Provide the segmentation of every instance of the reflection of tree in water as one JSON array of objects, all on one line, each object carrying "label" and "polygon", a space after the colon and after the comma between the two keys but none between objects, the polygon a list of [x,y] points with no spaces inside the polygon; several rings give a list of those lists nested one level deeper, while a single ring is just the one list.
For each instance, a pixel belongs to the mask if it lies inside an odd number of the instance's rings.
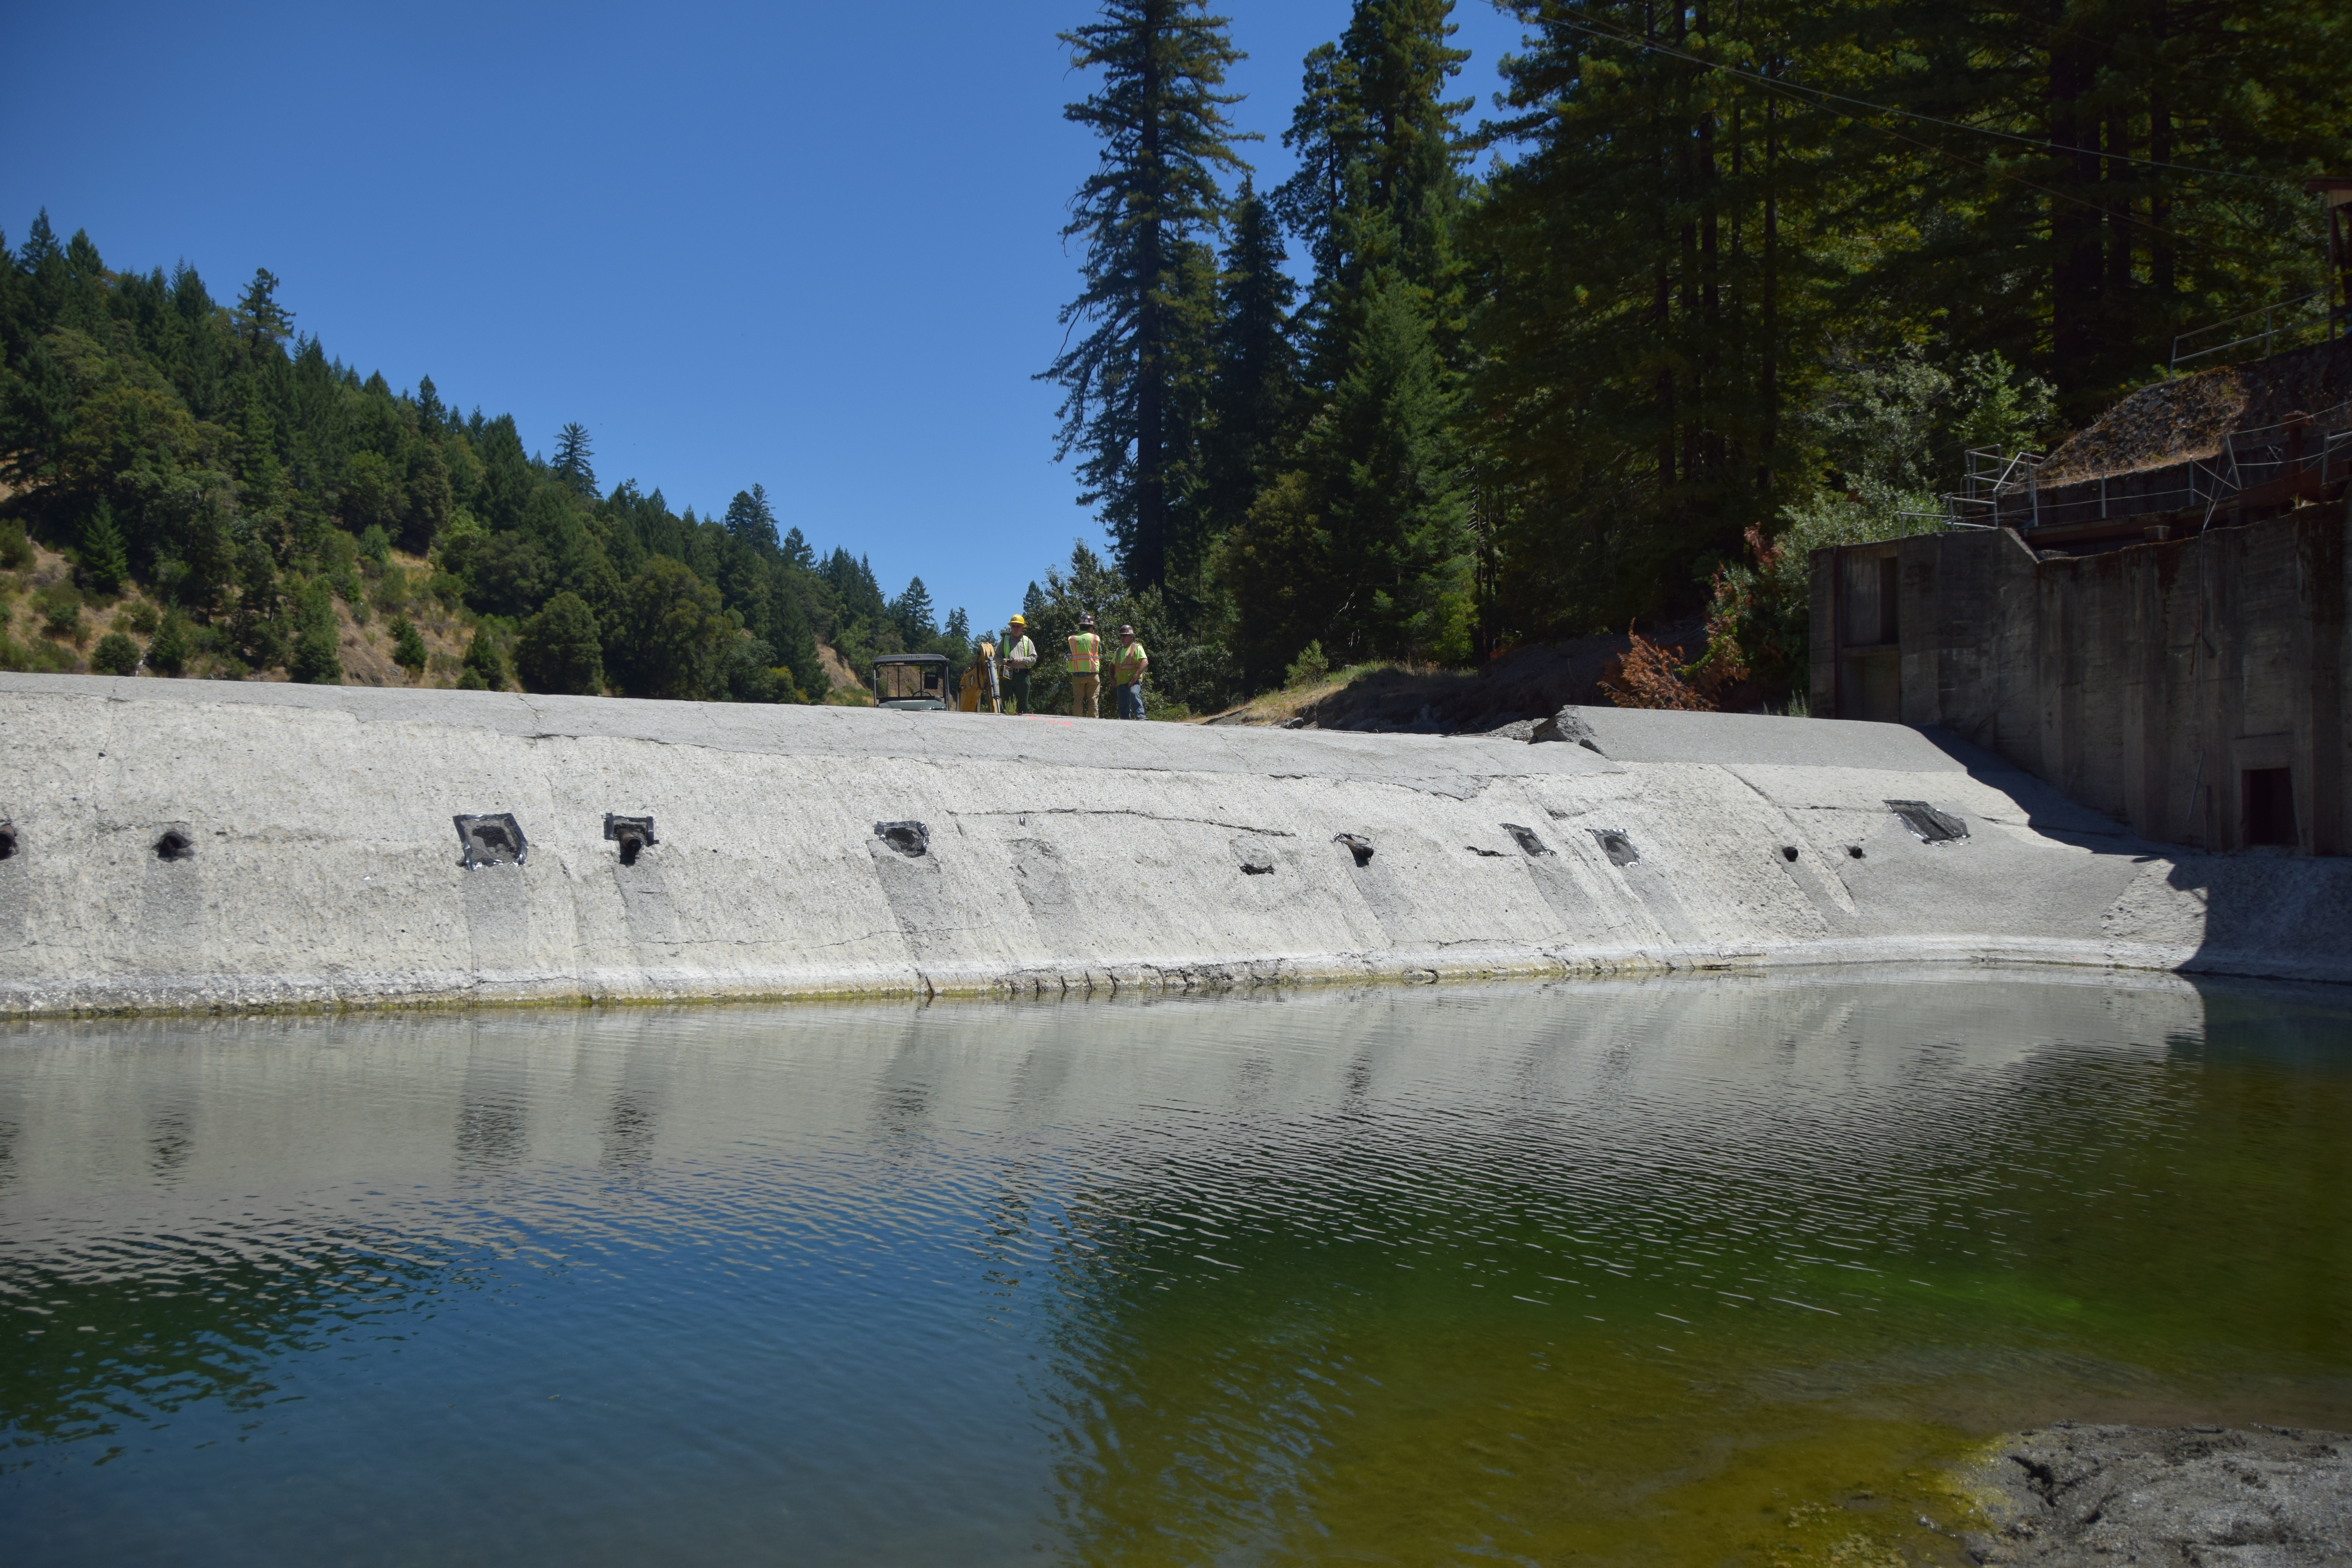
[{"label": "reflection of tree in water", "polygon": [[16,1148],[20,1133],[16,1122],[5,1118],[0,1118],[0,1189],[4,1189],[14,1181],[16,1168]]},{"label": "reflection of tree in water", "polygon": [[517,1100],[469,1097],[461,1103],[456,1134],[456,1149],[459,1168],[480,1172],[509,1167],[520,1162],[527,1148],[527,1129],[523,1106]]},{"label": "reflection of tree in water", "polygon": [[625,1089],[612,1095],[603,1130],[601,1164],[606,1172],[619,1178],[641,1180],[652,1166],[656,1114],[652,1097]]},{"label": "reflection of tree in water", "polygon": [[185,1111],[174,1110],[156,1115],[152,1119],[149,1134],[150,1165],[158,1180],[169,1181],[176,1177],[188,1162],[194,1146],[193,1132]]},{"label": "reflection of tree in water", "polygon": [[0,1298],[12,1305],[7,1330],[16,1339],[0,1366],[0,1441],[16,1448],[16,1470],[38,1465],[38,1448],[119,1438],[207,1403],[237,1414],[261,1411],[278,1393],[270,1370],[289,1354],[328,1349],[367,1324],[417,1309],[435,1291],[461,1281],[453,1258],[410,1236],[342,1228],[310,1233],[222,1237],[209,1226],[200,1239],[167,1235],[124,1237],[81,1258],[18,1259],[0,1268]]}]

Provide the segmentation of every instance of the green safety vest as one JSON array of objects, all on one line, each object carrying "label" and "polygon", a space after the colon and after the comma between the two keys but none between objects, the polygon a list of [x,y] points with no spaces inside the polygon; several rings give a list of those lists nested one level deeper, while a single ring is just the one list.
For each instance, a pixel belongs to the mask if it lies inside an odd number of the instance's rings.
[{"label": "green safety vest", "polygon": [[1068,670],[1073,675],[1095,675],[1098,671],[1101,639],[1096,633],[1081,632],[1068,637],[1069,655]]},{"label": "green safety vest", "polygon": [[1115,683],[1123,685],[1139,681],[1143,677],[1148,659],[1143,645],[1139,641],[1122,646],[1114,655]]}]

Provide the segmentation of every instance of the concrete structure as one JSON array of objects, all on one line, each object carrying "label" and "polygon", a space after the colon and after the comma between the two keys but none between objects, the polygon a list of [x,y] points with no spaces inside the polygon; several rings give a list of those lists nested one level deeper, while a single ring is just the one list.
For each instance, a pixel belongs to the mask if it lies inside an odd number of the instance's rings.
[{"label": "concrete structure", "polygon": [[1853,962],[2008,961],[2352,979],[2352,861],[2168,858],[1987,753],[1896,726],[1584,709],[1564,744],[425,691],[1,675],[0,1009],[14,1013],[515,1000],[1067,991]]},{"label": "concrete structure", "polygon": [[2352,689],[2345,623],[2351,525],[2342,507],[2311,507],[2264,521],[2086,556],[2039,555],[2014,530],[1963,530],[1815,552],[1812,584],[1812,710],[1816,714],[1937,727],[1990,750],[2151,839],[2226,851],[2269,845],[2311,855],[2344,855],[2352,837],[2352,769],[2347,769],[2347,696]]}]

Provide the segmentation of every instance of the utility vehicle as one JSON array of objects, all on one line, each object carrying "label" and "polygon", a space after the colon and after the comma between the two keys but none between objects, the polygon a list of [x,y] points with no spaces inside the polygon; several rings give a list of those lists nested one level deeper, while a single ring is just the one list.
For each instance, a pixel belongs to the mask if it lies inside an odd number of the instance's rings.
[{"label": "utility vehicle", "polygon": [[877,707],[904,710],[946,710],[954,705],[949,681],[949,659],[939,654],[894,654],[877,657],[872,664],[873,689]]}]

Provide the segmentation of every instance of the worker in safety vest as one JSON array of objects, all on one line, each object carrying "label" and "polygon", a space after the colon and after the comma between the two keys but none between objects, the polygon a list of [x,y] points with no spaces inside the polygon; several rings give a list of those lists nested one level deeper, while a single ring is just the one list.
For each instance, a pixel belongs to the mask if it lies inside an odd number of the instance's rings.
[{"label": "worker in safety vest", "polygon": [[1025,715],[1034,713],[1030,700],[1031,672],[1037,661],[1035,644],[1027,637],[1024,615],[1016,614],[1010,618],[1003,655],[1004,670],[1003,711],[1013,712],[1017,702],[1019,711]]},{"label": "worker in safety vest", "polygon": [[1099,670],[1103,639],[1095,632],[1095,619],[1090,614],[1080,616],[1080,630],[1068,637],[1068,669],[1071,684],[1071,710],[1073,717],[1098,718]]},{"label": "worker in safety vest", "polygon": [[1145,718],[1143,683],[1149,662],[1145,647],[1138,641],[1132,625],[1122,625],[1119,628],[1121,645],[1113,657],[1113,672],[1117,689],[1119,718],[1140,721]]}]

